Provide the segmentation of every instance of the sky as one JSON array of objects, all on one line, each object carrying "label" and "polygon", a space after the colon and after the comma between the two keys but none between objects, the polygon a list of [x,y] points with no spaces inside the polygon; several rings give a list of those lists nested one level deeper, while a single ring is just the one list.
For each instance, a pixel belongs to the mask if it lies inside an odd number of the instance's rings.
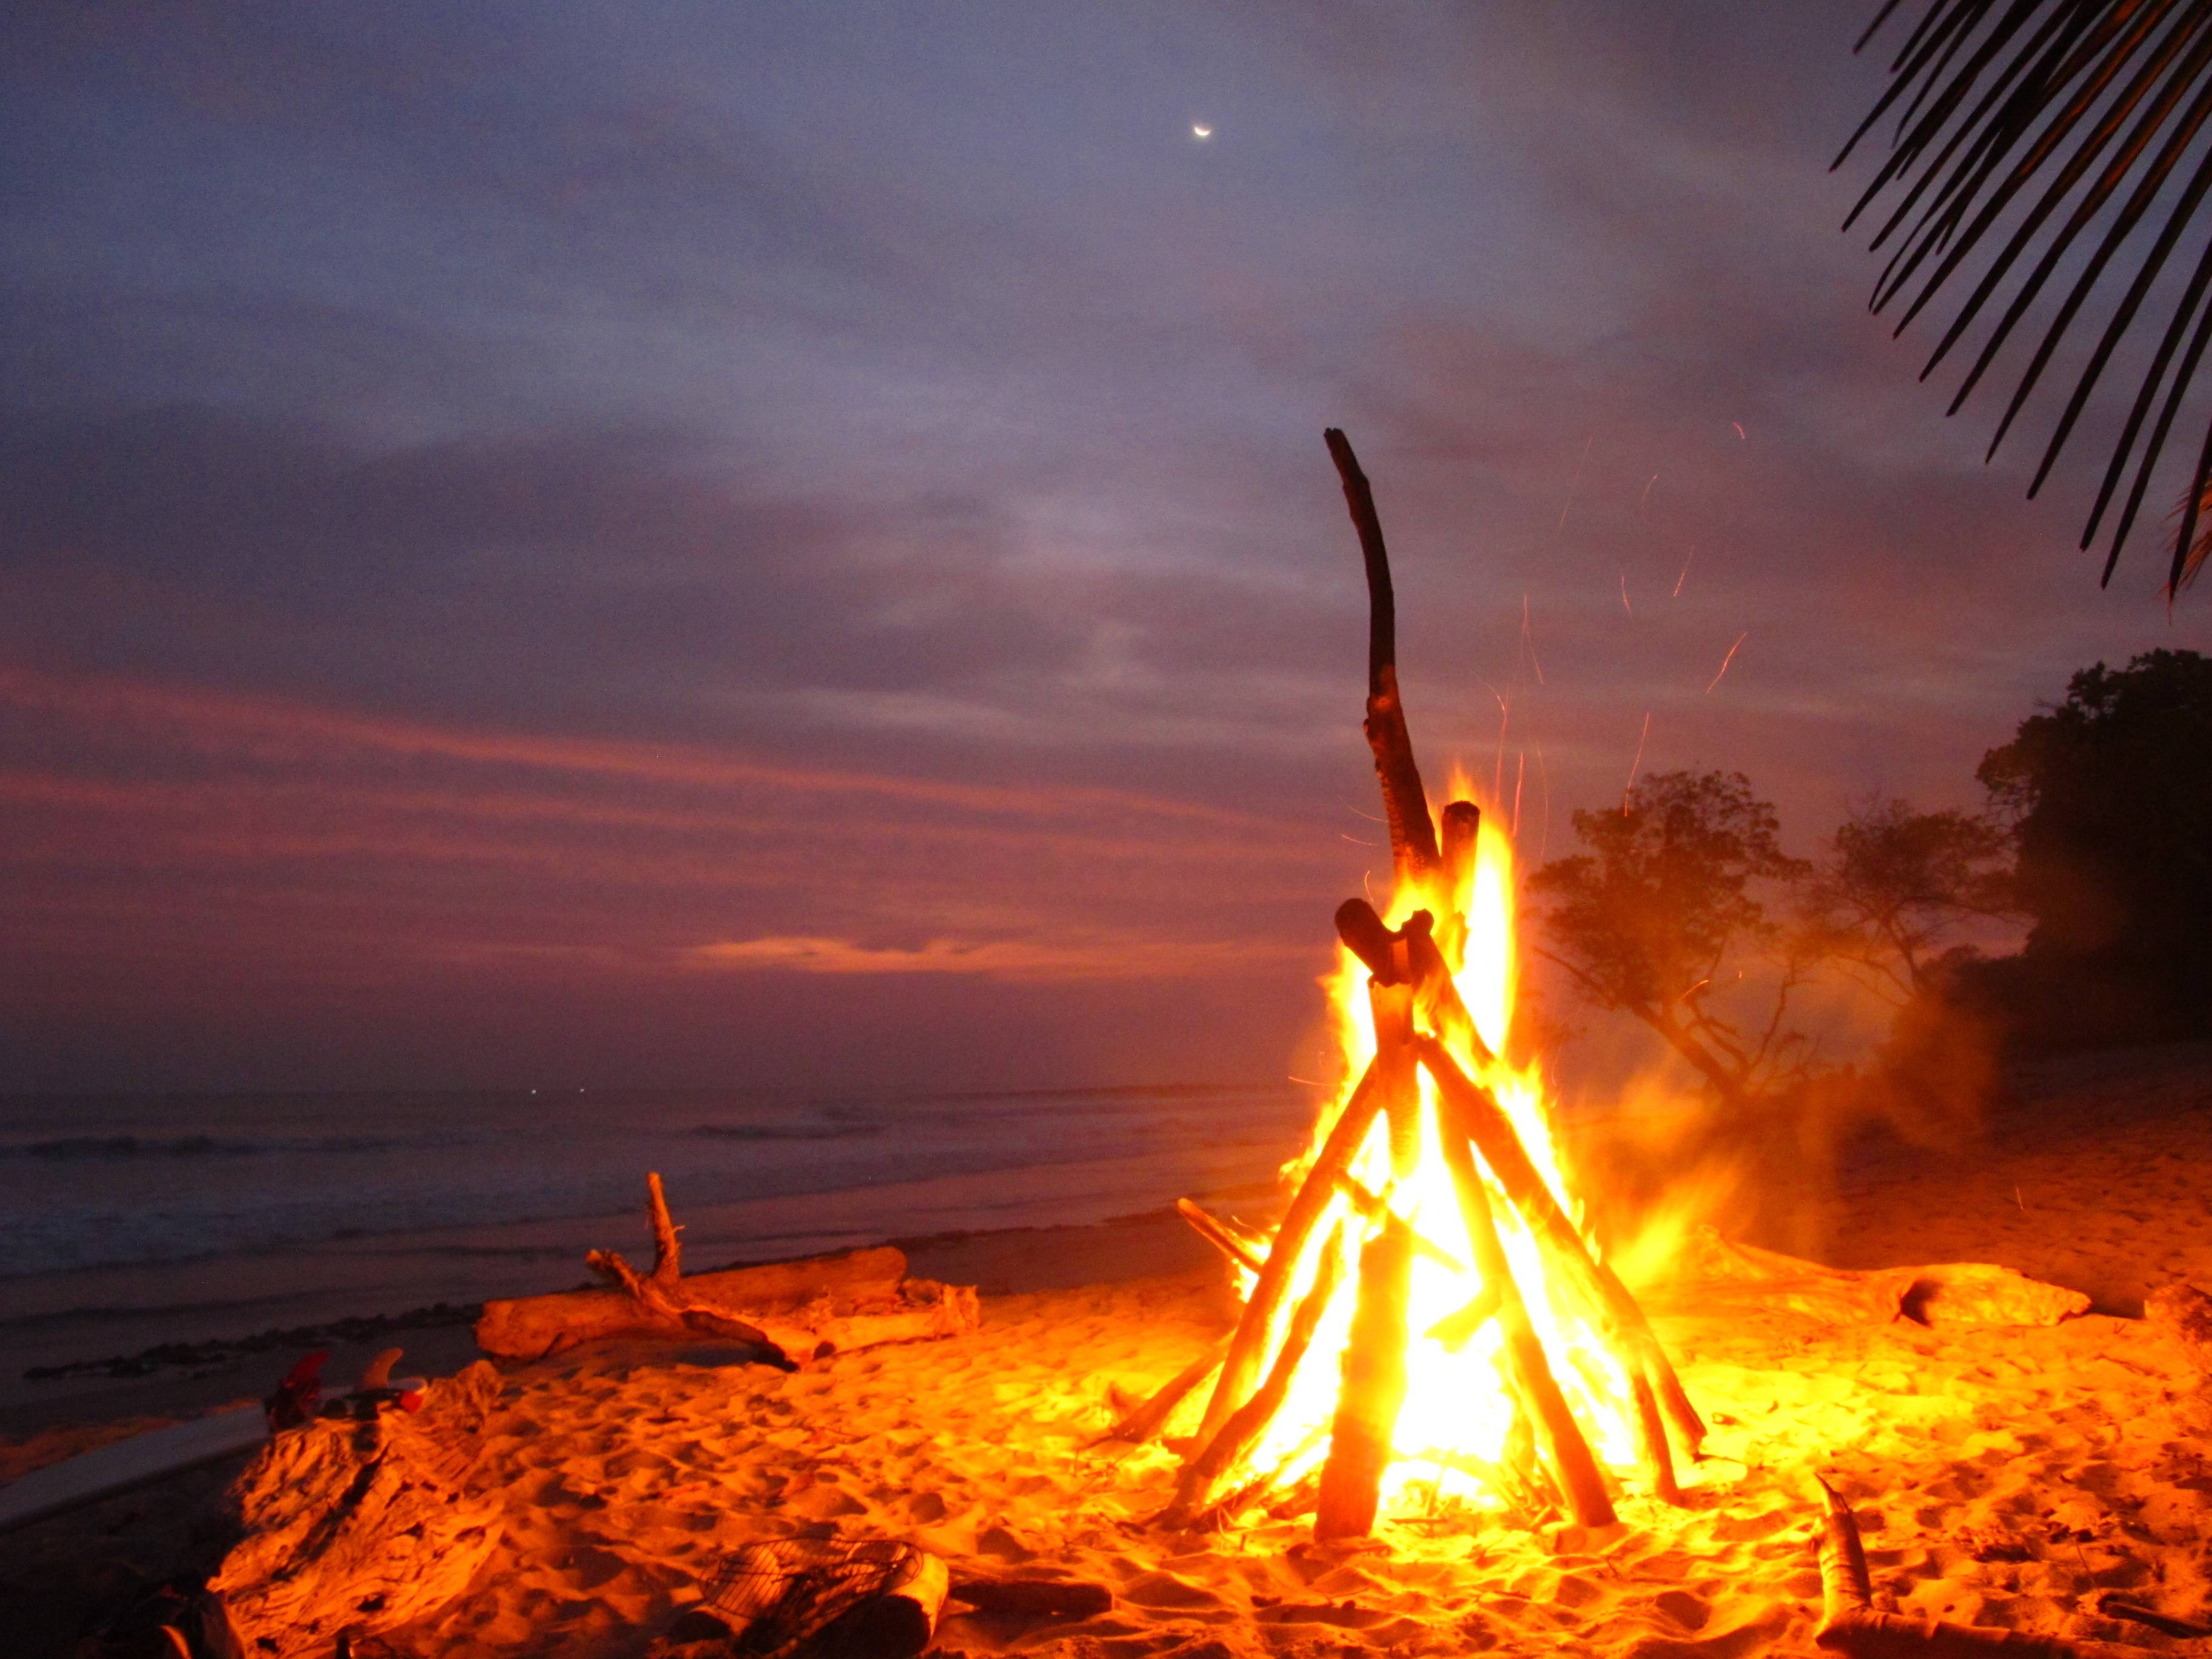
[{"label": "sky", "polygon": [[1394,554],[1407,713],[1433,785],[1455,761],[1495,799],[1526,866],[1572,850],[1571,811],[1615,803],[1635,770],[1742,770],[1804,853],[1870,795],[1973,807],[1979,757],[2089,662],[2212,643],[2202,598],[2167,608],[2149,538],[2105,590],[2075,541],[2100,457],[2082,443],[2031,504],[2032,441],[1981,459],[1996,410],[1915,380],[1926,346],[1865,312],[1878,262],[1838,228],[1873,163],[1826,170],[1883,79],[1850,51],[1871,0],[1409,4],[547,4],[17,8],[0,58],[0,1090],[685,1085],[927,1089],[1265,1079],[1312,1067],[1334,906],[1389,869],[1360,719],[1366,595],[1322,427],[1346,428],[1372,479]]}]

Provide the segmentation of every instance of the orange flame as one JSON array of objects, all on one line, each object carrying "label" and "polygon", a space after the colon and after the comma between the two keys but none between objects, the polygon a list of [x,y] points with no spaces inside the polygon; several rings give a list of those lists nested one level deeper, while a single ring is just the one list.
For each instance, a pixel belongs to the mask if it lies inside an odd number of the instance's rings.
[{"label": "orange flame", "polygon": [[[1379,1116],[1352,1164],[1353,1179],[1411,1227],[1419,1240],[1411,1284],[1407,1390],[1392,1441],[1395,1461],[1383,1486],[1385,1510],[1416,1488],[1424,1500],[1455,1497],[1478,1507],[1510,1501],[1496,1480],[1515,1411],[1494,1319],[1464,1336],[1448,1323],[1483,1291],[1439,1139],[1439,1120],[1431,1080],[1422,1073],[1419,1157],[1410,1175],[1394,1178],[1387,1123]],[[1476,1055],[1467,1043],[1439,1034],[1464,1071],[1495,1095],[1535,1166],[1571,1215],[1580,1216],[1552,1142],[1547,1093],[1536,1066],[1508,1060],[1518,975],[1514,913],[1516,888],[1511,845],[1486,811],[1472,862],[1453,893],[1401,885],[1383,919],[1395,928],[1419,908],[1430,909],[1457,989],[1492,1058]],[[1553,1293],[1553,1270],[1478,1154],[1512,1273],[1556,1374],[1601,1462],[1625,1472],[1637,1467],[1632,1385],[1618,1360],[1569,1297]],[[1245,1460],[1243,1473],[1281,1487],[1320,1467],[1337,1401],[1341,1354],[1353,1313],[1358,1237],[1372,1224],[1341,1192],[1309,1242],[1292,1279],[1292,1301],[1313,1284],[1332,1237],[1345,1255],[1339,1285],[1282,1407]],[[1347,1079],[1289,1176],[1304,1175],[1376,1050],[1364,967],[1340,945],[1335,969],[1322,980]],[[1451,799],[1474,798],[1465,777],[1455,772]],[[1465,917],[1464,943],[1445,920]]]}]

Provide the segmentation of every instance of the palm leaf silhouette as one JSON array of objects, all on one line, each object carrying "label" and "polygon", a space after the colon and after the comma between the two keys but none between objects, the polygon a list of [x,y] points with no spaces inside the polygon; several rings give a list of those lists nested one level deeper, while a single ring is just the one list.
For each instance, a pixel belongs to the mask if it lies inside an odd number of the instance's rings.
[{"label": "palm leaf silhouette", "polygon": [[[1890,153],[1844,222],[1847,230],[1880,202],[1887,208],[1870,246],[1889,256],[1870,299],[1875,313],[1899,307],[1899,334],[1938,297],[1963,295],[1921,378],[1944,362],[1979,322],[1987,325],[1948,410],[1954,414],[1990,368],[2039,299],[2055,302],[1989,446],[1992,457],[2070,331],[2102,326],[2051,434],[2028,494],[2037,494],[2177,249],[2197,257],[2170,305],[2081,538],[2088,549],[2119,497],[2102,580],[2108,584],[2212,335],[2212,0],[1932,0],[1890,63],[1890,85],[1836,160],[1839,167],[1871,129],[1894,116]],[[2212,543],[2197,527],[2212,507],[2211,421],[2182,504],[2166,584],[2170,595],[2195,577]],[[1900,0],[1886,0],[1856,49],[1863,48],[1898,9]]]}]

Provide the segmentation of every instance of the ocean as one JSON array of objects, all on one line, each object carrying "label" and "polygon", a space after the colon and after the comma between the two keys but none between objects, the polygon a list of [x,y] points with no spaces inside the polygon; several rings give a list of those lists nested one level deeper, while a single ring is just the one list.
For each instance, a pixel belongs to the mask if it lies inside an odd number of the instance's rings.
[{"label": "ocean", "polygon": [[1298,1150],[1316,1110],[1311,1091],[1287,1085],[1249,1088],[1190,1086],[907,1096],[814,1092],[632,1091],[0,1097],[0,1383],[15,1384],[25,1369],[363,1315],[566,1288],[586,1280],[583,1251],[599,1246],[650,1257],[642,1214],[647,1170],[661,1172],[691,1270],[933,1234],[1087,1222],[1158,1209],[1179,1196],[1257,1190]]}]

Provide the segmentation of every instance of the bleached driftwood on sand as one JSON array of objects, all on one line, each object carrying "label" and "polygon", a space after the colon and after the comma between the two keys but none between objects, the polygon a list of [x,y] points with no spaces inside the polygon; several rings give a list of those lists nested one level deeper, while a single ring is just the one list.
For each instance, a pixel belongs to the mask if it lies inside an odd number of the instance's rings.
[{"label": "bleached driftwood on sand", "polygon": [[2097,1642],[2080,1642],[2001,1627],[1969,1626],[1879,1611],[1874,1607],[1870,1576],[1856,1522],[1850,1508],[1825,1480],[1819,1481],[1825,1504],[1824,1526],[1817,1545],[1823,1590],[1823,1619],[1814,1638],[1816,1647],[1854,1659],[2144,1659],[2144,1649]]},{"label": "bleached driftwood on sand", "polygon": [[222,1597],[243,1652],[280,1659],[322,1659],[340,1639],[391,1630],[431,1613],[463,1592],[501,1537],[505,1496],[473,1481],[483,1425],[500,1394],[501,1381],[490,1364],[480,1362],[434,1385],[419,1413],[385,1409],[369,1421],[321,1417],[276,1433],[233,1485],[228,1498],[243,1535],[206,1585]]},{"label": "bleached driftwood on sand", "polygon": [[719,1339],[751,1346],[787,1368],[841,1352],[890,1343],[953,1336],[976,1328],[980,1316],[975,1289],[907,1278],[903,1252],[887,1247],[685,1277],[682,1273],[678,1229],[669,1215],[659,1174],[649,1174],[647,1212],[655,1245],[653,1266],[642,1274],[615,1251],[588,1252],[586,1262],[610,1287],[486,1303],[474,1331],[480,1349],[497,1358],[535,1360],[593,1341],[621,1338]]},{"label": "bleached driftwood on sand", "polygon": [[2049,1326],[2087,1312],[2092,1299],[2084,1293],[2032,1279],[2009,1268],[1983,1263],[1948,1263],[1866,1270],[1839,1269],[1725,1239],[1712,1227],[1693,1228],[1666,1284],[1645,1291],[1646,1299],[1671,1311],[1713,1313],[1747,1299],[1834,1324],[1888,1322],[1905,1316],[1929,1325]]}]

